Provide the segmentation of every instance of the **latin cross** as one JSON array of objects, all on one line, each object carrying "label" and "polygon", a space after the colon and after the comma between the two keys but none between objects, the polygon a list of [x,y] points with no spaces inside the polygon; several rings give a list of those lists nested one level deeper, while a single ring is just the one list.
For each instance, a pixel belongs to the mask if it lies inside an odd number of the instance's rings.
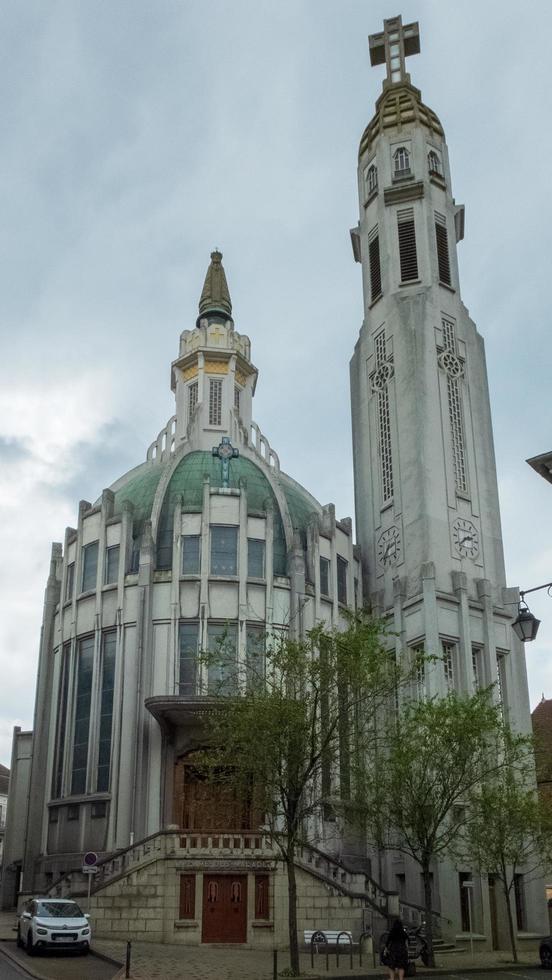
[{"label": "latin cross", "polygon": [[415,22],[402,26],[402,16],[384,20],[384,32],[369,36],[370,57],[372,66],[385,63],[387,70],[387,78],[390,83],[394,83],[409,80],[405,69],[405,57],[420,52],[419,24]]},{"label": "latin cross", "polygon": [[223,436],[220,444],[216,447],[212,447],[212,456],[221,459],[222,479],[222,484],[223,488],[228,488],[229,484],[229,467],[230,459],[235,458],[239,456],[239,450],[231,445],[229,437]]}]

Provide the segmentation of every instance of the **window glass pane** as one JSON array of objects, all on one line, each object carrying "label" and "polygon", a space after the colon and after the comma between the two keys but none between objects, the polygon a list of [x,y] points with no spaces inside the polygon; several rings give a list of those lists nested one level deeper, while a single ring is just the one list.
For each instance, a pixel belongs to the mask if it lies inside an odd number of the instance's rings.
[{"label": "window glass pane", "polygon": [[209,425],[221,425],[222,411],[222,380],[216,379],[210,379],[209,398]]},{"label": "window glass pane", "polygon": [[200,570],[200,543],[201,539],[200,535],[184,535],[182,538],[182,574],[199,574]]},{"label": "window glass pane", "polygon": [[70,643],[64,643],[62,651],[61,672],[60,679],[58,701],[56,747],[56,757],[52,793],[55,798],[60,797],[62,792],[63,771],[65,755],[65,742],[67,715],[68,686],[70,659]]},{"label": "window glass pane", "polygon": [[231,623],[229,624],[208,624],[208,650],[210,658],[208,669],[208,694],[228,695],[237,691],[237,624]]},{"label": "window glass pane", "polygon": [[337,579],[338,601],[343,604],[347,604],[347,578],[348,562],[339,556],[337,558]]},{"label": "window glass pane", "polygon": [[198,382],[196,381],[189,385],[188,392],[188,418],[190,419],[197,405],[198,401]]},{"label": "window glass pane", "polygon": [[265,633],[263,627],[247,625],[246,630],[246,683],[247,691],[249,692],[263,686],[265,673]]},{"label": "window glass pane", "polygon": [[453,692],[455,685],[455,644],[443,641],[442,644],[442,653],[443,667],[445,686],[448,692]]},{"label": "window glass pane", "polygon": [[98,557],[98,540],[83,547],[82,552],[83,559],[82,570],[82,586],[81,591],[88,591],[96,588],[96,584]]},{"label": "window glass pane", "polygon": [[65,590],[65,601],[69,601],[73,597],[74,583],[74,578],[75,564],[76,563],[72,562],[67,565],[66,577]]},{"label": "window glass pane", "polygon": [[236,527],[213,525],[211,528],[211,558],[210,569],[212,575],[237,575],[237,556],[238,528]]},{"label": "window glass pane", "polygon": [[258,539],[254,539],[248,538],[248,577],[263,578],[265,573],[264,567],[265,565],[265,544],[264,540]]},{"label": "window glass pane", "polygon": [[330,578],[330,563],[329,559],[320,556],[320,591],[322,595],[329,596],[330,592],[329,588]]},{"label": "window glass pane", "polygon": [[102,676],[100,702],[100,719],[97,784],[97,791],[101,792],[109,790],[112,727],[113,699],[115,671],[116,632],[110,632],[103,635],[102,650]]},{"label": "window glass pane", "polygon": [[116,583],[118,578],[120,546],[116,545],[107,548],[106,554],[105,575],[105,584],[109,584]]},{"label": "window glass pane", "polygon": [[184,695],[192,696],[196,694],[197,652],[198,648],[199,623],[180,623],[179,630],[179,694]]},{"label": "window glass pane", "polygon": [[73,747],[71,794],[84,793],[86,789],[86,777],[89,736],[89,731],[91,696],[93,669],[94,637],[89,637],[80,641],[78,645],[77,672],[77,690]]}]

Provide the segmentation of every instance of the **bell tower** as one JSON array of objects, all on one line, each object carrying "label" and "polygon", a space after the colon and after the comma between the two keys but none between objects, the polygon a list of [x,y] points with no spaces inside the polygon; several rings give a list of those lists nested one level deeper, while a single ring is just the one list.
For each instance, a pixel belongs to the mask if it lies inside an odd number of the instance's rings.
[{"label": "bell tower", "polygon": [[[417,674],[416,685],[420,698],[458,690],[467,693],[492,684],[511,726],[526,733],[531,731],[524,651],[510,628],[518,590],[506,588],[493,436],[483,340],[462,301],[456,248],[464,236],[464,207],[455,203],[445,135],[439,118],[425,103],[406,70],[407,59],[421,50],[418,23],[403,25],[401,16],[384,21],[384,31],[369,38],[371,65],[386,65],[386,78],[372,118],[361,137],[358,162],[359,222],[351,232],[354,257],[362,269],[364,318],[350,365],[356,522],[363,558],[364,592],[374,609],[390,621],[398,654],[423,650],[434,660]],[[436,903],[459,922],[461,901],[454,868],[435,875]],[[526,907],[534,928],[542,928],[540,883],[524,882]],[[490,906],[481,882],[482,923],[487,929]],[[407,895],[415,897],[407,881],[415,882],[415,870],[405,867]],[[383,885],[394,888],[393,867],[389,863]]]},{"label": "bell tower", "polygon": [[354,256],[362,268],[365,317],[350,365],[357,532],[362,549],[367,593],[376,609],[393,616],[401,647],[421,647],[441,659],[422,681],[427,694],[442,693],[452,686],[467,690],[497,681],[501,668],[510,687],[511,711],[518,702],[525,728],[529,723],[524,657],[509,629],[511,607],[504,604],[505,577],[493,440],[483,340],[462,301],[456,249],[464,234],[464,207],[455,203],[444,130],[436,114],[426,106],[405,69],[406,59],[421,50],[418,23],[403,25],[401,16],[384,21],[384,31],[369,38],[372,65],[386,64],[386,78],[372,118],[362,136],[359,151],[358,178],[360,221],[351,232]]}]

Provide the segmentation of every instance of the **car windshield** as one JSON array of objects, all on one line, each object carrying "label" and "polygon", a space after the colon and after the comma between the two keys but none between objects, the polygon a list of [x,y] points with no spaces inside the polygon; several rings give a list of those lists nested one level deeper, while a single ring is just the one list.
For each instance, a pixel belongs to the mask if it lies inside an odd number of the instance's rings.
[{"label": "car windshield", "polygon": [[74,902],[55,902],[41,901],[37,903],[37,915],[52,918],[82,918],[83,914],[78,905]]}]

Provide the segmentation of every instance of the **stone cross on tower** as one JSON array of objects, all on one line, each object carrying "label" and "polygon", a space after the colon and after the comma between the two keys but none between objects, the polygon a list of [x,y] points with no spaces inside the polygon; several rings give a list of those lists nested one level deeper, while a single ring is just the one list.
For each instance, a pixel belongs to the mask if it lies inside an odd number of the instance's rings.
[{"label": "stone cross on tower", "polygon": [[212,456],[217,457],[221,460],[222,476],[222,488],[229,488],[229,465],[230,459],[235,458],[239,456],[239,450],[231,445],[229,437],[223,436],[220,445],[212,448]]},{"label": "stone cross on tower", "polygon": [[372,66],[385,63],[387,70],[387,79],[390,84],[410,80],[405,68],[405,57],[420,52],[419,24],[416,22],[403,26],[401,15],[384,21],[384,32],[369,36],[370,57]]}]

